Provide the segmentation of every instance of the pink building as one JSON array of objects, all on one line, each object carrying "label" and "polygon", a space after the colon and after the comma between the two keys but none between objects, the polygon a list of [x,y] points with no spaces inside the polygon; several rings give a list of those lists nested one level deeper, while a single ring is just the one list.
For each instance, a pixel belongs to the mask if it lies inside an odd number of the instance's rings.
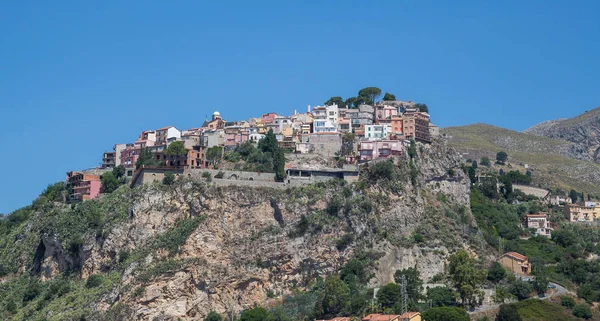
[{"label": "pink building", "polygon": [[268,114],[263,114],[261,118],[262,122],[262,123],[266,124],[270,124],[274,122],[274,120],[277,115],[276,113],[266,113]]},{"label": "pink building", "polygon": [[374,108],[375,116],[376,120],[386,120],[398,115],[398,110],[396,107],[385,105],[376,105]]},{"label": "pink building", "polygon": [[373,160],[381,158],[386,158],[390,156],[402,155],[402,142],[397,140],[364,140],[360,142],[359,149],[360,161],[364,161]]},{"label": "pink building", "polygon": [[240,126],[231,126],[224,129],[225,135],[225,141],[224,145],[226,150],[230,150],[241,144],[249,139],[249,133],[248,129]]},{"label": "pink building", "polygon": [[66,181],[67,183],[67,187],[72,188],[72,192],[69,196],[70,201],[80,201],[92,199],[96,197],[100,194],[101,185],[100,176],[91,174],[87,174],[82,172],[77,172],[73,171],[67,173]]},{"label": "pink building", "polygon": [[134,144],[126,144],[126,148],[121,151],[121,155],[120,157],[121,163],[124,167],[129,168],[135,167],[135,163],[137,162],[141,148],[136,148]]}]

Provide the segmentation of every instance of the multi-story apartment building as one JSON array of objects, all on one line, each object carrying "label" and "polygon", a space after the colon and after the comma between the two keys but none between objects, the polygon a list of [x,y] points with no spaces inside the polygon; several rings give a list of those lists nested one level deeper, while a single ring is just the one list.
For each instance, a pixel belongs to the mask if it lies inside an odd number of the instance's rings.
[{"label": "multi-story apartment building", "polygon": [[568,204],[564,206],[563,212],[566,218],[571,222],[592,222],[598,220],[600,217],[600,206],[589,206],[573,204]]},{"label": "multi-story apartment building", "polygon": [[233,150],[237,146],[241,144],[249,139],[249,133],[248,128],[243,127],[239,126],[229,126],[224,129],[224,136],[225,134],[224,142],[224,146],[225,150]]},{"label": "multi-story apartment building", "polygon": [[69,196],[69,201],[80,201],[92,199],[96,197],[100,194],[101,187],[101,183],[100,176],[98,175],[75,171],[67,172],[66,181],[68,189],[73,190]]},{"label": "multi-story apartment building", "polygon": [[116,155],[114,151],[112,152],[104,152],[103,155],[101,168],[113,168],[115,167],[116,159]]},{"label": "multi-story apartment building", "polygon": [[338,105],[332,105],[330,106],[318,106],[313,109],[313,133],[319,133],[338,132],[338,126],[337,122],[338,118]]},{"label": "multi-story apartment building", "polygon": [[530,229],[534,229],[536,230],[535,234],[545,236],[550,237],[553,230],[550,225],[548,218],[548,214],[544,213],[540,213],[538,214],[529,214],[525,216],[525,226]]},{"label": "multi-story apartment building", "polygon": [[404,136],[409,139],[413,139],[418,142],[427,143],[431,143],[431,139],[429,127],[430,119],[429,121],[429,116],[427,113],[419,112],[414,112],[410,111],[403,114],[403,126]]},{"label": "multi-story apartment building", "polygon": [[364,137],[368,139],[381,139],[386,138],[390,135],[392,130],[392,126],[390,125],[385,125],[380,124],[376,125],[365,125],[365,128]]},{"label": "multi-story apartment building", "polygon": [[402,155],[402,142],[397,140],[361,140],[359,146],[359,161],[366,161],[393,156]]},{"label": "multi-story apartment building", "polygon": [[173,126],[168,126],[156,130],[156,145],[166,145],[169,139],[176,138],[181,138],[181,134],[179,130]]}]

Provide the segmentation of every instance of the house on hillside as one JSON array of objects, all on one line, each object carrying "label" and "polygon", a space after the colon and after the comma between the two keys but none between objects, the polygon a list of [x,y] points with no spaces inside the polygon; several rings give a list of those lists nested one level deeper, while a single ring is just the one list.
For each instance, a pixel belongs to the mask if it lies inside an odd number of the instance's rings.
[{"label": "house on hillside", "polygon": [[71,191],[69,197],[69,201],[80,201],[92,199],[97,197],[100,193],[101,186],[101,182],[100,175],[93,174],[82,172],[72,171],[67,173],[66,179],[66,183],[67,189]]},{"label": "house on hillside", "polygon": [[174,138],[180,138],[181,134],[179,130],[173,126],[168,126],[156,130],[156,141],[155,145],[166,145],[168,140]]},{"label": "house on hillside", "polygon": [[539,235],[545,236],[549,238],[553,229],[550,224],[547,213],[540,213],[538,214],[529,214],[525,216],[525,226],[530,229],[535,229],[536,236]]},{"label": "house on hillside", "polygon": [[568,204],[564,206],[563,212],[566,218],[571,222],[587,222],[592,223],[600,218],[600,206],[586,206],[586,204],[582,205],[572,204]]},{"label": "house on hillside", "polygon": [[407,312],[400,315],[377,314],[370,314],[364,317],[362,321],[422,321],[421,314],[418,312]]},{"label": "house on hillside", "polygon": [[349,317],[334,317],[336,318],[325,320],[326,319],[318,320],[314,320],[317,321],[350,321],[351,318]]},{"label": "house on hillside", "polygon": [[505,269],[511,273],[515,274],[524,275],[529,275],[531,272],[531,265],[528,260],[528,257],[523,255],[516,252],[508,252],[503,254],[498,261]]}]

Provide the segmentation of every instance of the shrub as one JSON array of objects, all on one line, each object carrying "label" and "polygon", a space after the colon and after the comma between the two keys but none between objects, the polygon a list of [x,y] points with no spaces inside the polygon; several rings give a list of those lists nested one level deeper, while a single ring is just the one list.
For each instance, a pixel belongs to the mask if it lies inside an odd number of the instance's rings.
[{"label": "shrub", "polygon": [[208,313],[208,314],[204,319],[204,321],[222,321],[223,319],[221,315],[214,311],[212,311]]},{"label": "shrub", "polygon": [[161,248],[167,250],[171,256],[172,255],[177,254],[181,245],[183,245],[187,240],[190,234],[195,231],[204,218],[202,217],[192,217],[190,218],[182,219],[176,223],[176,226],[164,233],[158,236],[155,240],[154,246],[157,248]]},{"label": "shrub", "polygon": [[496,316],[496,321],[520,321],[522,320],[519,314],[517,309],[514,305],[510,304],[504,304],[500,306],[500,310]]},{"label": "shrub", "polygon": [[134,297],[140,297],[145,291],[145,287],[141,286],[140,286],[136,288],[133,294]]},{"label": "shrub", "polygon": [[413,235],[413,239],[415,243],[421,243],[425,242],[425,239],[423,235],[418,233],[414,233]]},{"label": "shrub", "polygon": [[88,288],[94,288],[100,286],[104,282],[104,278],[102,275],[98,274],[93,274],[86,280],[85,287]]},{"label": "shrub", "polygon": [[202,177],[206,179],[206,181],[211,182],[212,180],[212,178],[210,172],[206,171],[202,173]]},{"label": "shrub", "polygon": [[572,310],[573,315],[580,318],[590,319],[592,317],[592,313],[591,309],[589,305],[585,303],[575,305]]},{"label": "shrub", "polygon": [[224,177],[225,173],[223,171],[219,171],[214,177],[214,178],[221,179]]},{"label": "shrub", "polygon": [[162,183],[165,185],[171,185],[174,183],[175,179],[175,175],[171,172],[166,172],[163,178]]},{"label": "shrub", "polygon": [[566,307],[570,309],[572,309],[575,305],[575,301],[572,297],[568,296],[561,296],[561,305]]},{"label": "shrub", "polygon": [[327,214],[328,214],[332,216],[337,216],[342,206],[342,203],[339,197],[335,196],[330,200],[330,201],[327,206],[326,210]]},{"label": "shrub", "polygon": [[346,248],[351,244],[353,240],[353,236],[350,234],[346,234],[336,242],[336,247],[339,251],[343,251]]},{"label": "shrub", "polygon": [[423,312],[423,319],[429,321],[469,321],[470,319],[468,313],[464,309],[456,307],[438,307],[436,308],[432,308],[427,310]]}]

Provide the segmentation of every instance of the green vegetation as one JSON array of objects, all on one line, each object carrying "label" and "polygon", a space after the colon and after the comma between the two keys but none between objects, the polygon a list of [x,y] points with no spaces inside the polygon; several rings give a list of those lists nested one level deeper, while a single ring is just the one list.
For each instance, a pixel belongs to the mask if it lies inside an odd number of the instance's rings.
[{"label": "green vegetation", "polygon": [[344,106],[344,101],[342,97],[338,96],[333,96],[324,103],[324,105],[329,106],[336,104],[340,107]]},{"label": "green vegetation", "polygon": [[382,100],[385,101],[395,101],[396,99],[395,95],[390,93],[386,92],[384,95]]},{"label": "green vegetation", "polygon": [[570,296],[561,296],[561,305],[571,309],[575,306],[575,300]]},{"label": "green vegetation", "polygon": [[496,161],[499,165],[500,164],[504,165],[508,158],[508,154],[506,152],[502,151],[501,151],[496,154]]},{"label": "green vegetation", "polygon": [[[538,320],[551,321],[570,321],[581,320],[574,317],[563,307],[557,304],[554,304],[546,300],[528,299],[517,303],[508,305],[509,306],[513,306],[517,309],[520,319],[524,321],[534,321]],[[516,320],[514,319],[502,319],[505,320]]]},{"label": "green vegetation", "polygon": [[204,319],[204,321],[221,321],[223,320],[222,316],[214,311],[211,311]]},{"label": "green vegetation", "polygon": [[280,146],[272,130],[269,131],[258,143],[258,148],[255,147],[253,142],[247,141],[237,146],[235,150],[225,155],[225,160],[236,163],[243,159],[244,164],[241,169],[245,171],[270,172],[275,173],[277,181],[282,181],[285,177],[285,157],[283,149]]},{"label": "green vegetation", "polygon": [[158,166],[160,163],[155,157],[151,150],[147,148],[142,148],[139,156],[136,162],[136,169],[141,167],[142,166]]},{"label": "green vegetation", "polygon": [[427,310],[422,314],[423,320],[428,321],[469,321],[470,319],[468,313],[463,309],[456,307],[438,307],[436,308],[432,308]]},{"label": "green vegetation", "polygon": [[487,276],[487,271],[476,268],[475,260],[464,250],[460,250],[449,257],[449,272],[452,281],[460,296],[463,305],[472,307],[477,306],[477,302],[481,302],[483,295],[483,291],[480,289]]},{"label": "green vegetation", "polygon": [[178,156],[182,157],[187,155],[187,151],[184,145],[184,141],[176,141],[171,143],[170,143],[168,147],[166,149],[164,154],[174,156]]},{"label": "green vegetation", "polygon": [[208,148],[206,152],[206,161],[210,163],[214,167],[216,168],[220,162],[222,157],[223,157],[223,148],[220,146],[215,146]]},{"label": "green vegetation", "polygon": [[164,175],[162,182],[165,185],[172,185],[175,181],[175,175],[171,172],[166,172]]},{"label": "green vegetation", "polygon": [[572,310],[573,315],[580,318],[589,319],[593,316],[592,313],[591,309],[589,305],[585,303],[575,305]]}]

